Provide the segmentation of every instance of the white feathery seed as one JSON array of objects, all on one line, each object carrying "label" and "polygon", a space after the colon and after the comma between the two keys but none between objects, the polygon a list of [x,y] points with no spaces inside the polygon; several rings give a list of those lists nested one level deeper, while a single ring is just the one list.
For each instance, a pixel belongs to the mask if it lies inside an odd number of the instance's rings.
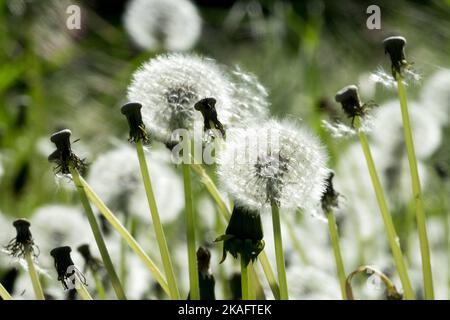
[{"label": "white feathery seed", "polygon": [[[140,218],[141,220],[150,222],[150,213],[142,178],[139,163],[135,149],[130,144],[124,144],[115,148],[100,155],[91,165],[88,177],[88,182],[103,201],[108,205],[118,210],[124,211]],[[169,164],[170,155],[167,150],[153,149],[146,154],[147,165],[148,165],[153,189],[161,220],[164,223],[169,222],[176,218],[181,211],[184,205],[183,194],[183,186],[180,178]]]},{"label": "white feathery seed", "polygon": [[128,97],[129,101],[141,103],[143,120],[152,137],[165,143],[170,142],[173,131],[177,129],[184,129],[191,130],[198,127],[203,129],[203,118],[201,112],[194,110],[195,103],[202,99],[211,97],[216,99],[216,108],[219,120],[226,129],[232,126],[244,126],[251,121],[255,121],[255,117],[260,118],[267,115],[267,93],[252,75],[237,71],[231,74],[224,67],[217,64],[214,60],[196,55],[178,54],[161,55],[145,63],[134,73],[131,83],[128,88]]},{"label": "white feathery seed", "polygon": [[270,120],[264,123],[259,123],[244,129],[230,130],[225,144],[218,157],[218,173],[222,185],[232,196],[236,200],[247,206],[259,209],[270,207],[272,201],[278,202],[281,207],[293,209],[309,209],[315,206],[320,200],[325,187],[325,180],[329,172],[326,166],[327,154],[317,138],[305,129],[287,121]]},{"label": "white feathery seed", "polygon": [[163,49],[171,51],[179,51],[188,50],[194,47],[200,36],[202,23],[201,18],[195,5],[191,2],[187,0],[133,0],[128,3],[123,19],[125,29],[135,43],[143,49],[155,50],[159,49]]}]

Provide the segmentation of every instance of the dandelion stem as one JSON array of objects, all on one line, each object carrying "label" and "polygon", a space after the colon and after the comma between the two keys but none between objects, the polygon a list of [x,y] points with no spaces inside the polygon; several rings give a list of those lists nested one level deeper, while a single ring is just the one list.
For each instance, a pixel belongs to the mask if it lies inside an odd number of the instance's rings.
[{"label": "dandelion stem", "polygon": [[12,300],[12,297],[11,296],[1,283],[0,284],[0,297],[4,300]]},{"label": "dandelion stem", "polygon": [[155,232],[159,247],[161,257],[167,281],[169,287],[170,295],[173,300],[179,300],[179,293],[171,260],[166,239],[162,225],[153,191],[148,168],[145,157],[142,140],[136,141],[136,148],[142,175],[147,197]]},{"label": "dandelion stem", "polygon": [[82,185],[80,176],[78,170],[74,166],[70,165],[69,169],[78,192],[83,206],[94,236],[95,240],[103,261],[113,287],[118,299],[123,300],[127,300],[125,293],[115,270],[102,235],[99,226],[92,209],[87,196],[85,190]]},{"label": "dandelion stem", "polygon": [[76,275],[76,282],[75,287],[78,293],[82,300],[93,300],[92,296],[90,295],[85,286]]},{"label": "dandelion stem", "polygon": [[[390,246],[399,276],[403,287],[405,298],[411,300],[415,299],[414,293],[411,285],[403,255],[398,241],[398,237],[393,222],[392,217],[388,209],[386,200],[384,194],[375,166],[369,145],[367,137],[361,130],[358,134],[361,146],[365,157],[377,200],[383,220]],[[360,121],[359,117],[355,117],[355,125],[360,126]]]},{"label": "dandelion stem", "polygon": [[[191,167],[196,174],[200,177],[201,181],[205,186],[207,190],[217,205],[220,213],[227,223],[230,219],[231,215],[230,211],[225,203],[222,198],[215,184],[202,166],[197,164],[191,164]],[[275,275],[264,250],[259,254],[258,259],[271,289],[276,300],[280,298],[279,288],[276,280]]]},{"label": "dandelion stem", "polygon": [[415,206],[417,225],[419,236],[422,264],[422,269],[425,293],[425,299],[430,300],[434,299],[434,294],[430,255],[426,224],[426,219],[420,181],[417,164],[410,120],[407,103],[406,92],[401,75],[397,77],[397,85],[402,117],[404,131],[404,135],[409,163]]},{"label": "dandelion stem", "polygon": [[99,276],[96,270],[91,269],[92,275],[94,279],[94,280],[98,295],[101,300],[106,300],[107,298],[107,296],[102,281]]},{"label": "dandelion stem", "polygon": [[242,296],[242,300],[250,300],[250,299],[249,274],[248,265],[246,265],[245,260],[242,256],[240,260],[241,272],[241,282]]},{"label": "dandelion stem", "polygon": [[343,261],[340,248],[339,241],[339,237],[336,222],[335,216],[334,216],[333,212],[327,212],[327,218],[330,236],[331,241],[336,264],[336,269],[339,280],[341,290],[342,298],[343,300],[347,300],[346,287],[346,275]]},{"label": "dandelion stem", "polygon": [[190,165],[183,163],[182,166],[184,184],[185,202],[186,227],[187,235],[188,258],[189,272],[190,294],[191,300],[199,300],[200,298],[199,284],[197,262],[196,254],[195,233],[195,219],[194,215],[192,194],[191,179]]},{"label": "dandelion stem", "polygon": [[272,203],[272,217],[273,227],[274,239],[276,258],[277,269],[280,291],[280,300],[288,300],[288,291],[286,275],[284,254],[282,242],[281,227],[279,208],[277,204]]},{"label": "dandelion stem", "polygon": [[130,247],[144,263],[155,279],[160,285],[165,292],[170,296],[170,292],[167,284],[162,274],[151,259],[148,256],[137,242],[131,235],[128,231],[120,222],[117,218],[92,189],[86,181],[80,176],[80,181],[82,186],[86,192],[87,196],[94,204],[102,214],[108,221],[116,230],[128,244]]},{"label": "dandelion stem", "polygon": [[26,248],[25,257],[24,255],[27,265],[29,274],[31,279],[34,292],[37,300],[45,300],[44,294],[42,288],[39,278],[39,276],[36,269],[33,261],[31,248],[27,246]]}]

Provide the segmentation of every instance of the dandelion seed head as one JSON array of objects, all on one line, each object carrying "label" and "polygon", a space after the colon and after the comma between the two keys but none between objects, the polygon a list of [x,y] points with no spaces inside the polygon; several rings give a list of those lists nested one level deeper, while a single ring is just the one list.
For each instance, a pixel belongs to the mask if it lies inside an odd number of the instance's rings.
[{"label": "dandelion seed head", "polygon": [[216,64],[214,60],[194,55],[178,54],[160,55],[149,61],[136,71],[128,88],[128,99],[143,104],[142,115],[146,127],[154,138],[167,144],[171,143],[172,132],[176,129],[183,129],[192,130],[196,125],[203,126],[203,118],[201,113],[193,108],[197,102],[206,98],[214,98],[216,102],[215,106],[219,120],[225,130],[229,127],[236,126],[244,126],[267,116],[267,92],[254,76],[236,69],[233,73],[224,67]]},{"label": "dandelion seed head", "polygon": [[197,8],[189,0],[131,0],[128,5],[123,17],[124,25],[125,29],[136,44],[143,49],[155,50],[158,49],[165,49],[171,51],[178,51],[189,50],[195,45],[201,34],[201,20]]},{"label": "dandelion seed head", "polygon": [[231,130],[224,147],[218,158],[218,172],[222,185],[233,197],[243,205],[259,209],[267,208],[274,202],[285,208],[300,208],[307,209],[318,203],[325,188],[325,181],[329,172],[326,167],[327,155],[317,138],[306,130],[287,121],[280,122],[275,120],[270,120],[262,124],[251,126],[246,129]]},{"label": "dandelion seed head", "polygon": [[[135,215],[145,221],[149,221],[149,210],[139,164],[136,151],[133,147],[127,144],[122,144],[115,148],[102,154],[92,163],[87,180],[91,186],[103,201],[108,205],[117,210]],[[161,214],[161,220],[164,222],[172,221],[180,212],[184,205],[182,194],[183,190],[182,182],[174,170],[169,165],[170,153],[166,150],[153,149],[145,155],[151,169],[150,174],[157,204]],[[165,192],[170,189],[172,192]]]},{"label": "dandelion seed head", "polygon": [[450,111],[450,69],[444,69],[437,72],[430,77],[425,83],[421,93],[421,101],[425,106],[427,111],[435,117],[436,122],[442,125],[447,124],[450,119],[449,117]]},{"label": "dandelion seed head", "polygon": [[[385,103],[374,111],[372,120],[373,128],[371,135],[373,140],[385,154],[389,155],[394,158],[399,158],[396,152],[400,151],[400,155],[406,153],[407,150],[399,149],[404,147],[403,129],[403,125],[399,101],[393,100]],[[408,106],[413,135],[415,146],[416,156],[420,159],[424,159],[429,157],[437,150],[441,143],[442,139],[442,132],[434,117],[427,111],[426,106],[415,102],[409,102]]]},{"label": "dandelion seed head", "polygon": [[223,71],[213,60],[194,55],[173,54],[159,56],[146,63],[134,73],[132,82],[128,88],[128,97],[130,101],[140,102],[143,106],[142,113],[144,122],[152,137],[165,143],[170,142],[172,131],[182,128],[192,130],[195,122],[203,124],[202,114],[194,109],[195,103],[204,98],[213,97],[217,102],[216,107],[219,119],[223,124],[228,124],[232,116],[232,86]]}]

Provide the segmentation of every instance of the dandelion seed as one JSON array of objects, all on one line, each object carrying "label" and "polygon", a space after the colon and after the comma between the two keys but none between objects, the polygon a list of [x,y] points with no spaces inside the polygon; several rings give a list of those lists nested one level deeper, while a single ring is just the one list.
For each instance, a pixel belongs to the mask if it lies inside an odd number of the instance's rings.
[{"label": "dandelion seed", "polygon": [[[257,89],[258,95],[251,99],[247,97],[242,104],[238,101],[244,92],[254,92],[253,86],[259,87],[259,84],[255,84],[255,79],[250,76],[246,80],[243,73],[236,76],[236,83],[232,82],[226,69],[218,65],[211,59],[193,55],[172,54],[159,56],[146,63],[134,73],[132,81],[128,88],[128,99],[142,104],[142,116],[146,127],[149,131],[151,136],[157,140],[170,145],[174,143],[172,136],[173,131],[177,129],[185,129],[192,131],[196,125],[203,128],[204,120],[201,113],[195,110],[194,106],[200,100],[213,97],[216,101],[215,107],[218,119],[225,130],[232,126],[245,126],[248,122],[253,122],[262,115],[265,98],[261,88]],[[245,88],[237,89],[241,83]]]},{"label": "dandelion seed", "polygon": [[256,124],[245,130],[239,129],[230,131],[223,151],[219,154],[218,165],[218,172],[222,184],[233,197],[243,205],[258,209],[271,207],[271,202],[277,202],[281,207],[293,209],[297,208],[308,209],[319,203],[324,190],[328,171],[326,167],[327,155],[317,138],[304,129],[286,121],[270,120],[262,124]]},{"label": "dandelion seed", "polygon": [[189,50],[196,44],[201,32],[201,19],[197,9],[189,0],[132,0],[127,6],[123,18],[125,29],[136,44],[141,48],[150,50],[165,49],[171,51],[178,51]]}]

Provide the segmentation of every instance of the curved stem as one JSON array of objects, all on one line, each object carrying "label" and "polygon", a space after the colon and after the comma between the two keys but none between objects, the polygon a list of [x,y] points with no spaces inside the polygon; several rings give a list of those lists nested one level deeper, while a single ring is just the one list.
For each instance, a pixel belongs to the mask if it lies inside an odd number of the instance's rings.
[{"label": "curved stem", "polygon": [[42,288],[39,278],[39,276],[36,270],[33,260],[32,255],[32,251],[28,248],[26,248],[25,257],[25,258],[27,265],[29,274],[31,279],[34,292],[37,300],[45,300],[44,294]]},{"label": "curved stem", "polygon": [[397,82],[398,94],[400,102],[404,133],[412,184],[412,188],[415,204],[416,218],[419,237],[421,256],[423,277],[425,293],[425,297],[428,301],[434,299],[434,293],[429,245],[426,226],[426,219],[419,175],[411,127],[406,96],[406,91],[401,77],[397,76]]},{"label": "curved stem", "polygon": [[141,140],[136,143],[136,148],[146,193],[154,228],[164,269],[172,300],[177,300],[180,298],[173,268],[166,239],[160,218],[151,182],[148,168],[143,148],[142,142]]},{"label": "curved stem", "polygon": [[192,193],[191,180],[190,165],[183,163],[182,165],[184,185],[185,201],[186,229],[187,234],[188,258],[189,272],[190,294],[190,298],[193,300],[200,300],[200,295],[198,273],[196,253],[195,234],[195,219],[193,205]]},{"label": "curved stem", "polygon": [[248,267],[245,263],[245,258],[244,260],[241,256],[240,262],[241,270],[241,282],[242,296],[242,300],[250,300],[250,296],[249,289],[250,291],[249,284],[249,276]]},{"label": "curved stem", "polygon": [[113,227],[122,237],[126,241],[130,247],[143,262],[155,279],[166,293],[170,296],[168,285],[160,271],[153,262],[144,251],[138,243],[131,235],[128,231],[120,222],[117,218],[92,189],[82,177],[80,177],[81,183],[88,197]]},{"label": "curved stem", "polygon": [[108,251],[102,235],[99,226],[88,199],[84,188],[82,187],[81,178],[79,174],[77,169],[70,165],[69,169],[78,192],[87,217],[96,242],[98,248],[102,258],[104,265],[114,289],[118,299],[123,300],[127,299],[121,283],[116,272]]},{"label": "curved stem", "polygon": [[12,300],[12,298],[10,294],[8,292],[3,286],[0,282],[0,297],[4,300]]},{"label": "curved stem", "polygon": [[[392,217],[388,209],[387,204],[381,184],[375,166],[368,142],[367,136],[360,130],[358,134],[361,146],[365,157],[379,207],[383,220],[388,239],[396,266],[403,288],[406,299],[415,299],[415,297],[407,271],[406,265],[404,259],[398,240],[398,237],[393,222]],[[360,119],[356,118],[355,122],[359,127]]]},{"label": "curved stem", "polygon": [[331,212],[327,212],[327,218],[331,242],[335,259],[337,275],[338,275],[341,291],[342,296],[343,300],[347,300],[346,287],[346,275],[342,257],[339,242],[339,237],[336,222],[335,215]]},{"label": "curved stem", "polygon": [[284,254],[282,242],[281,227],[279,209],[278,205],[272,203],[272,217],[273,227],[274,239],[276,258],[277,269],[280,291],[280,300],[288,300],[288,289],[286,275]]}]

